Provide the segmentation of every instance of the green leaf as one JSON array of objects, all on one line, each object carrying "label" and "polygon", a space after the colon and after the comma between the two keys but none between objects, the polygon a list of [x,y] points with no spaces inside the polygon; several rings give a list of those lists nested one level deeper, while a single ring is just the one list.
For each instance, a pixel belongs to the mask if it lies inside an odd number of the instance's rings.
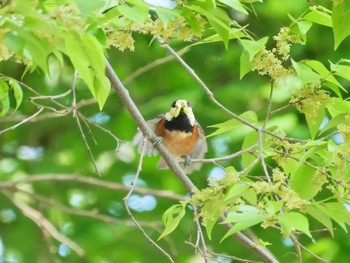
[{"label": "green leaf", "polygon": [[314,114],[311,114],[311,115],[307,112],[306,111],[305,115],[310,132],[312,139],[314,139],[324,119],[325,115],[325,108],[321,106],[317,108],[316,115],[315,117]]},{"label": "green leaf", "polygon": [[0,83],[0,117],[6,115],[10,107],[9,97],[8,90],[9,92],[9,87],[7,83],[8,82],[2,81]]},{"label": "green leaf", "polygon": [[322,185],[319,184],[317,179],[318,175],[313,168],[310,167],[305,165],[300,165],[291,175],[290,181],[290,185],[291,189],[295,191],[302,198],[308,200],[312,199],[322,188]]},{"label": "green leaf", "polygon": [[15,107],[16,111],[21,104],[23,99],[23,91],[22,89],[16,80],[12,79],[9,82],[9,84],[12,89],[13,90],[16,102],[16,109]]},{"label": "green leaf", "polygon": [[[221,36],[218,34],[214,34],[210,36],[201,40],[190,45],[188,46],[190,47],[198,45],[210,43],[221,42],[222,40]],[[229,32],[228,40],[235,39],[239,39],[246,36],[246,35],[243,30],[244,29],[238,28],[231,28]]]},{"label": "green leaf", "polygon": [[[217,128],[217,130],[207,136],[208,137],[210,137],[218,135],[226,132],[231,131],[236,128],[242,126],[244,126],[244,124],[238,120],[234,119],[232,119],[225,122],[209,126],[207,127],[212,128]],[[251,123],[257,123],[257,116],[255,112],[251,111],[246,111],[248,112],[245,112],[240,115],[239,116],[243,119],[250,122]]]},{"label": "green leaf", "polygon": [[298,21],[297,24],[299,30],[299,34],[304,42],[306,42],[307,36],[306,38],[307,33],[311,27],[312,26],[312,22],[306,21]]},{"label": "green leaf", "polygon": [[343,91],[347,92],[345,88],[338,82],[332,74],[321,62],[314,60],[308,60],[304,61],[304,65],[305,64],[311,68],[316,72],[322,76],[322,78],[334,84],[338,87],[342,89]]},{"label": "green leaf", "polygon": [[221,240],[220,242],[221,242],[229,236],[242,230],[243,230],[260,223],[268,217],[265,215],[258,209],[253,206],[244,205],[240,205],[240,206],[234,208],[233,211],[230,211],[227,216],[223,223],[225,224],[230,223],[235,223],[233,227],[227,232]]},{"label": "green leaf", "polygon": [[230,188],[226,196],[225,201],[229,201],[228,200],[232,201],[242,196],[242,194],[246,192],[249,189],[249,185],[245,184],[237,184]]},{"label": "green leaf", "polygon": [[80,78],[84,80],[92,94],[96,99],[99,105],[101,110],[109,94],[110,88],[109,82],[105,79],[105,66],[104,59],[103,48],[94,36],[87,34],[80,35],[75,32],[68,32],[66,39],[66,52],[71,60],[74,67],[78,72]]},{"label": "green leaf", "polygon": [[186,212],[186,210],[187,202],[180,202],[180,204],[177,204],[172,206],[165,211],[162,217],[162,219],[165,225],[165,229],[164,230],[158,239],[159,240],[167,235],[168,235],[174,231],[177,227],[181,220],[184,216]]},{"label": "green leaf", "polygon": [[132,21],[133,21],[140,25],[144,23],[148,16],[148,10],[147,8],[143,8],[136,6],[131,7],[123,5],[119,5],[117,8],[120,13],[124,16]]},{"label": "green leaf", "polygon": [[250,59],[248,53],[244,52],[243,51],[240,57],[240,79],[241,79],[248,73],[252,70],[252,67]]},{"label": "green leaf", "polygon": [[343,113],[344,114],[339,114],[337,115],[329,121],[323,129],[321,133],[322,133],[328,130],[336,127],[340,124],[342,124],[345,120],[345,118],[347,114]]},{"label": "green leaf", "polygon": [[343,204],[335,202],[329,202],[327,203],[319,204],[315,204],[315,207],[320,210],[328,216],[342,227],[346,233],[348,232],[345,224],[350,225],[350,212],[345,208]]},{"label": "green leaf", "polygon": [[211,201],[206,203],[205,203],[201,209],[201,214],[208,215],[210,216],[207,218],[203,218],[203,223],[205,226],[208,238],[211,239],[212,232],[213,228],[219,219],[222,213],[225,208],[225,206],[224,202],[220,199],[215,199]]},{"label": "green leaf", "polygon": [[247,11],[239,0],[220,0],[218,1],[230,7],[235,10],[247,15],[248,15],[248,12]]},{"label": "green leaf", "polygon": [[307,213],[309,214],[315,219],[325,226],[331,234],[333,236],[334,236],[333,225],[331,220],[329,216],[328,216],[314,205],[308,205],[307,209]]},{"label": "green leaf", "polygon": [[330,27],[332,27],[332,19],[330,13],[330,11],[324,8],[323,8],[322,12],[321,10],[316,8],[317,7],[311,7],[310,10],[312,10],[303,17],[306,21],[309,21],[318,24]]},{"label": "green leaf", "polygon": [[311,238],[312,238],[309,228],[309,223],[307,217],[297,212],[287,212],[289,213],[285,213],[278,216],[278,221],[280,225],[286,234],[289,236],[291,235],[292,231],[298,230],[304,233]]},{"label": "green leaf", "polygon": [[293,67],[295,70],[299,79],[301,80],[301,84],[304,85],[306,84],[315,82],[320,81],[321,77],[320,75],[316,73],[309,67],[303,63],[301,62],[296,62],[293,60],[291,60],[292,62]]},{"label": "green leaf", "polygon": [[244,40],[246,39],[241,40],[241,43],[245,50],[249,55],[250,61],[252,61],[255,55],[262,50],[265,46],[268,40],[268,37],[265,37],[257,41],[253,40]]},{"label": "green leaf", "polygon": [[223,11],[224,10],[218,8],[214,8],[211,6],[202,7],[200,6],[194,6],[188,5],[187,8],[191,10],[199,13],[205,16],[214,30],[221,38],[224,44],[226,49],[228,48],[228,44],[230,29],[230,23],[231,19],[228,17],[227,13]]},{"label": "green leaf", "polygon": [[[244,139],[242,146],[242,149],[245,149],[250,147],[256,144],[258,140],[258,133],[255,131],[253,131],[246,135],[246,136]],[[242,164],[243,168],[247,168],[250,164],[256,160],[256,157],[254,156],[250,153],[244,153],[242,156]]]},{"label": "green leaf", "polygon": [[265,204],[265,210],[269,216],[272,216],[279,212],[282,208],[283,206],[283,202],[279,201],[272,201],[268,200]]},{"label": "green leaf", "polygon": [[89,1],[83,0],[76,0],[75,2],[77,5],[80,11],[81,16],[85,19],[90,16],[93,15],[99,11],[104,5],[104,1],[100,0]]},{"label": "green leaf", "polygon": [[247,190],[242,194],[242,196],[246,201],[252,205],[256,205],[257,201],[258,200],[256,191],[253,189],[251,188]]},{"label": "green leaf", "polygon": [[347,80],[350,81],[350,66],[346,65],[334,64],[332,62],[330,67],[334,74]]},{"label": "green leaf", "polygon": [[332,11],[332,19],[334,38],[335,42],[334,43],[334,50],[336,50],[340,44],[346,37],[350,35],[350,1],[346,0],[345,0],[338,4],[334,4]]}]

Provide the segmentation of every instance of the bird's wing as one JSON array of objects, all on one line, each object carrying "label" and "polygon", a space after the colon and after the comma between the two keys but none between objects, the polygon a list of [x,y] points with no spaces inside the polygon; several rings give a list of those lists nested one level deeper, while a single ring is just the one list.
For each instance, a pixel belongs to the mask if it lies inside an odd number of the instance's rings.
[{"label": "bird's wing", "polygon": [[[191,159],[203,159],[206,152],[207,152],[208,148],[208,146],[206,140],[205,135],[203,130],[198,122],[196,122],[196,124],[199,130],[198,129],[199,135],[197,141],[193,149],[190,153],[189,155]],[[202,163],[193,163],[186,169],[189,169],[191,171],[196,170],[200,170]]]},{"label": "bird's wing", "polygon": [[[142,146],[144,139],[143,133],[138,129],[138,130],[132,141],[132,144],[136,146],[137,146],[138,152],[141,153]],[[144,147],[143,154],[144,155],[152,156],[157,155],[158,151],[154,148],[152,143],[148,140],[146,140],[145,143]],[[150,129],[154,132],[158,123],[164,115],[165,114],[161,114],[154,118],[147,121],[147,123]]]}]

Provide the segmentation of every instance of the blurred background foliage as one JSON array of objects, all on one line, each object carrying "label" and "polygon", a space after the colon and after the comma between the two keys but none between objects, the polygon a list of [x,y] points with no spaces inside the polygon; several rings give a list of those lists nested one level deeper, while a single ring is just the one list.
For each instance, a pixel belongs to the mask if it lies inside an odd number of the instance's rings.
[{"label": "blurred background foliage", "polygon": [[[85,256],[80,257],[65,245],[54,240],[20,212],[5,195],[0,195],[0,262],[163,262],[167,259],[145,239],[141,232],[134,227],[125,209],[122,200],[127,191],[117,191],[78,182],[43,181],[31,184],[23,184],[17,194],[43,213],[61,233],[78,243],[85,251]],[[70,114],[62,116],[46,111],[30,122],[0,136],[0,181],[14,180],[42,174],[63,174],[97,178],[92,162],[75,119]],[[135,78],[127,79],[133,72],[170,54],[150,37],[134,33],[136,51],[110,49],[107,56],[126,86],[146,120],[166,111],[174,99],[185,98],[192,103],[195,115],[208,135],[214,131],[206,126],[224,122],[229,118],[213,105],[195,80],[174,60],[159,65]],[[102,177],[97,179],[128,185],[134,176],[138,161],[138,155],[130,143],[136,131],[136,125],[116,95],[112,91],[101,111],[83,82],[78,80],[76,100],[84,105],[78,110],[91,121],[104,127],[120,139],[119,143],[106,133],[92,125],[82,126]],[[237,114],[253,109],[263,119],[266,112],[271,80],[251,72],[240,81],[239,64],[242,47],[235,41],[230,41],[228,49],[221,43],[204,44],[191,47],[183,57],[214,93],[218,101]],[[309,1],[281,0],[269,0],[254,5],[256,15],[247,16],[230,9],[228,13],[242,25],[247,25],[257,39],[266,36],[271,36],[267,46],[274,44],[272,38],[282,27],[290,24],[289,14],[298,18],[310,5]],[[295,60],[316,59],[322,62],[337,61],[342,57],[350,57],[350,39],[344,40],[337,52],[333,52],[334,42],[331,29],[315,25],[309,32],[307,45],[293,45],[292,55]],[[164,228],[160,217],[167,208],[178,201],[134,193],[128,204],[151,238],[157,239]],[[39,69],[25,76],[22,81],[42,95],[54,95],[63,93],[72,86],[74,71],[67,62],[62,69],[53,60],[49,67],[55,77],[49,80]],[[348,262],[350,239],[344,231],[336,231],[334,239],[326,232],[320,232],[315,243],[306,237],[300,238],[309,249],[332,262]],[[193,247],[183,242],[195,234],[192,217],[188,214],[174,233],[158,242],[172,254],[176,262],[202,262],[194,252]],[[184,196],[187,192],[177,178],[169,171],[160,171],[155,168],[159,157],[145,158],[141,178],[137,181],[140,187],[171,191]],[[274,244],[267,247],[283,262],[298,262],[293,244],[288,238],[282,238],[278,230],[265,231],[257,227],[251,228],[258,237],[263,236],[263,241]],[[237,130],[208,139],[209,149],[206,157],[217,157],[240,150],[245,131]],[[303,116],[291,108],[272,117],[271,123],[278,123],[291,137],[308,138],[309,132]],[[255,255],[232,238],[219,243],[226,229],[216,226],[209,246],[215,252],[245,258],[257,259]],[[0,130],[10,126],[37,111],[36,106],[30,103],[31,91],[24,89],[23,103],[18,110],[0,119]],[[1,61],[0,73],[20,80],[25,67],[12,61]],[[109,223],[80,215],[73,215],[61,206],[107,215],[116,220]],[[206,164],[201,171],[191,175],[191,179],[200,188],[206,187],[208,177],[213,171],[213,166]],[[273,102],[275,108],[287,104],[291,95],[283,87],[276,90]],[[187,47],[187,43],[170,41],[171,46],[177,50]],[[72,94],[57,100],[66,106],[71,105]],[[240,159],[235,159],[224,164],[240,168]],[[303,253],[304,262],[315,262],[315,258]],[[218,256],[214,262],[235,262]],[[316,2],[330,8],[332,3],[326,0]],[[345,88],[349,89],[349,83],[344,83]],[[46,203],[39,201],[45,196]],[[310,221],[317,226],[318,222]]]}]

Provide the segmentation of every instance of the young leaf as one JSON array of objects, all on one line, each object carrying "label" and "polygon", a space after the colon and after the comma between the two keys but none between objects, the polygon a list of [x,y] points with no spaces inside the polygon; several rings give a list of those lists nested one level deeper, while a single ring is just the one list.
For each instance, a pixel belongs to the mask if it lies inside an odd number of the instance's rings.
[{"label": "young leaf", "polygon": [[10,106],[9,97],[8,90],[9,92],[9,87],[7,83],[8,82],[2,81],[0,83],[0,117],[5,116],[8,111]]},{"label": "young leaf", "polygon": [[[332,27],[332,19],[330,15],[330,11],[325,9],[324,7],[322,12],[321,10],[314,7],[310,7],[311,11],[304,16],[303,18],[307,21],[309,21],[318,24],[330,27]],[[328,11],[329,11],[329,12],[325,12]]]},{"label": "young leaf", "polygon": [[313,114],[310,115],[307,111],[305,114],[305,115],[310,132],[312,139],[314,139],[324,119],[325,113],[325,108],[323,107],[319,107],[316,113],[316,116]]},{"label": "young leaf", "polygon": [[316,72],[322,76],[325,80],[330,82],[331,83],[332,83],[343,90],[343,91],[347,92],[345,88],[339,83],[331,73],[321,62],[314,60],[308,60],[303,62]]},{"label": "young leaf", "polygon": [[[213,128],[217,128],[217,130],[207,136],[208,137],[210,137],[218,135],[232,130],[236,128],[244,125],[243,123],[238,120],[234,119],[232,119],[225,122],[209,126],[207,127]],[[243,113],[239,116],[243,119],[250,122],[251,123],[256,123],[258,122],[256,113],[252,111],[248,111]]]},{"label": "young leaf", "polygon": [[320,210],[327,215],[342,227],[346,233],[348,232],[345,224],[350,225],[350,212],[345,208],[343,204],[335,202],[327,202],[329,203],[319,204],[315,204],[315,207]]},{"label": "young leaf", "polygon": [[291,176],[290,183],[291,189],[295,191],[302,198],[308,200],[312,199],[322,188],[322,185],[321,185],[315,182],[317,182],[317,175],[314,169],[308,166],[304,165],[300,165],[292,174]]},{"label": "young leaf", "polygon": [[119,5],[117,8],[120,13],[124,16],[132,21],[133,21],[140,25],[144,23],[148,16],[148,9],[146,8],[142,8],[137,6],[131,7],[123,5]]},{"label": "young leaf", "polygon": [[243,230],[260,223],[265,220],[267,216],[263,214],[260,210],[252,206],[245,205],[241,205],[234,210],[228,213],[227,217],[223,223],[235,223],[233,227],[227,232],[221,240],[220,242],[221,242],[229,236],[242,230]]},{"label": "young leaf", "polygon": [[235,10],[247,15],[248,15],[248,12],[247,11],[239,0],[220,0],[218,1],[230,7]]},{"label": "young leaf", "polygon": [[12,79],[9,82],[10,87],[13,89],[14,94],[16,102],[16,109],[15,107],[16,111],[20,105],[21,105],[23,97],[23,93],[22,89],[16,80]]},{"label": "young leaf", "polygon": [[244,52],[243,51],[240,57],[240,79],[242,79],[246,74],[250,72],[252,68],[251,61],[250,61],[248,53]]},{"label": "young leaf", "polygon": [[336,50],[340,44],[346,37],[350,35],[350,1],[346,0],[345,0],[338,4],[334,4],[334,6],[332,10],[332,19],[334,38],[335,42],[334,43],[334,50]]},{"label": "young leaf", "polygon": [[299,79],[300,79],[302,83],[301,83],[302,85],[318,81],[321,79],[321,76],[313,71],[310,67],[306,66],[304,63],[300,62],[296,62],[293,60],[291,60],[292,62],[293,67],[295,70]]},{"label": "young leaf", "polygon": [[287,212],[289,213],[285,213],[278,216],[278,221],[285,233],[289,236],[291,235],[292,231],[297,230],[298,230],[304,233],[311,238],[312,238],[309,228],[309,223],[307,217],[297,212]]},{"label": "young leaf", "polygon": [[244,193],[248,190],[249,186],[246,184],[235,184],[234,186],[230,188],[227,195],[226,196],[225,201],[231,200],[232,201],[238,198]]},{"label": "young leaf", "polygon": [[218,199],[213,200],[213,201],[205,203],[201,209],[201,214],[210,215],[209,218],[203,218],[203,223],[205,226],[208,238],[211,239],[211,236],[213,228],[217,222],[225,207],[225,205],[223,201],[219,199]]},{"label": "young leaf", "polygon": [[265,37],[257,41],[253,40],[244,40],[246,39],[241,40],[241,43],[245,50],[249,55],[250,61],[252,61],[255,55],[262,50],[265,46],[268,40],[268,37]]},{"label": "young leaf", "polygon": [[330,217],[323,212],[315,206],[313,205],[309,205],[307,208],[307,213],[309,214],[318,221],[326,227],[331,234],[333,236],[334,236],[333,225],[331,220]]},{"label": "young leaf", "polygon": [[187,205],[187,202],[180,202],[180,204],[177,204],[172,206],[165,211],[162,217],[163,221],[165,225],[165,229],[164,230],[158,239],[159,240],[165,236],[168,235],[174,231],[184,216],[186,212],[185,210]]}]

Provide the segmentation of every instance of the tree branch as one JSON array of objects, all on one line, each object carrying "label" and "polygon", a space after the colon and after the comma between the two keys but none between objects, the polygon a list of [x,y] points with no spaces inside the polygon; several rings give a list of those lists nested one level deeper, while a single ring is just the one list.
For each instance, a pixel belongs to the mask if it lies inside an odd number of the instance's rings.
[{"label": "tree branch", "polygon": [[[55,174],[44,174],[42,175],[33,175],[16,180],[4,182],[0,182],[0,188],[9,189],[15,188],[18,184],[25,184],[37,182],[54,181],[69,181],[78,183],[82,183],[107,189],[111,190],[122,191],[129,191],[130,187],[120,184],[102,180],[91,177],[75,175]],[[147,194],[178,201],[186,200],[187,198],[181,195],[176,194],[170,191],[162,190],[150,189],[146,188],[136,187],[133,192],[140,194],[145,195]]]},{"label": "tree branch", "polygon": [[[108,60],[105,60],[106,66],[106,74],[111,83],[112,86],[129,112],[132,116],[146,139],[147,139],[151,142],[155,141],[156,137],[153,131],[151,131],[148,125],[133,101],[130,96],[129,93],[120,80],[114,71]],[[180,179],[190,194],[197,189],[196,187],[183,171],[176,160],[172,157],[163,144],[156,144],[155,147],[166,162],[175,175]],[[241,233],[237,233],[233,235],[238,240],[263,258],[268,262],[278,262],[272,254],[266,249],[258,245],[254,242]],[[231,228],[233,225],[226,225],[226,227]],[[212,92],[207,88],[208,93],[212,94]],[[176,52],[175,52],[178,57],[183,61],[177,54]]]}]

